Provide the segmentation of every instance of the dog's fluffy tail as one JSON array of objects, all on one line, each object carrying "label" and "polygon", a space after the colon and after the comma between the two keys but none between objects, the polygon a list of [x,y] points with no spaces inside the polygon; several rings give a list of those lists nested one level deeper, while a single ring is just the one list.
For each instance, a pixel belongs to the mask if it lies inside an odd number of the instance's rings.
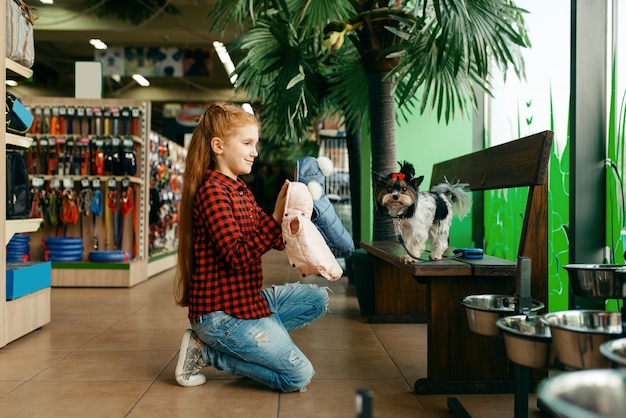
[{"label": "dog's fluffy tail", "polygon": [[470,185],[467,183],[461,183],[458,181],[452,185],[446,178],[445,181],[433,187],[431,191],[433,192],[442,194],[448,197],[452,203],[454,209],[454,213],[460,220],[470,212],[472,203],[469,192],[466,188]]}]

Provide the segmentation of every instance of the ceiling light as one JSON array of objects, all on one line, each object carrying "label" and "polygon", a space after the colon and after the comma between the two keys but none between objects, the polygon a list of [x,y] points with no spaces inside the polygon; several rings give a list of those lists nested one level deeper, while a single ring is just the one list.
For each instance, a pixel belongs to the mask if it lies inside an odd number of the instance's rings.
[{"label": "ceiling light", "polygon": [[95,49],[102,50],[106,50],[107,48],[107,44],[102,41],[101,40],[96,38],[93,38],[89,40],[89,42]]},{"label": "ceiling light", "polygon": [[221,62],[230,78],[231,83],[234,85],[238,75],[232,73],[235,69],[234,64],[224,44],[218,41],[214,41],[213,44],[214,48],[216,51]]},{"label": "ceiling light", "polygon": [[150,85],[150,83],[145,77],[140,74],[133,74],[132,77],[137,83],[143,87],[146,87]]},{"label": "ceiling light", "polygon": [[7,86],[14,87],[18,85],[18,82],[14,80],[7,79],[6,81],[5,79],[5,83]]},{"label": "ceiling light", "polygon": [[53,4],[54,2],[54,0],[41,0],[39,1],[43,4]]}]

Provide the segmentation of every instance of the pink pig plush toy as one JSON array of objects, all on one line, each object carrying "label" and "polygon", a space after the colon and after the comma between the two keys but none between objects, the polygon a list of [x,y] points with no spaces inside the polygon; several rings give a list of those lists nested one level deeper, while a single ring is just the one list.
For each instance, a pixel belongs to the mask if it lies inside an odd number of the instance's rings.
[{"label": "pink pig plush toy", "polygon": [[313,210],[313,198],[309,189],[305,184],[298,182],[290,182],[287,191],[285,207],[282,223],[282,231],[288,257],[291,265],[299,270],[303,277],[318,274],[329,280],[334,281],[342,277],[343,271],[320,232],[311,221],[311,217]]}]

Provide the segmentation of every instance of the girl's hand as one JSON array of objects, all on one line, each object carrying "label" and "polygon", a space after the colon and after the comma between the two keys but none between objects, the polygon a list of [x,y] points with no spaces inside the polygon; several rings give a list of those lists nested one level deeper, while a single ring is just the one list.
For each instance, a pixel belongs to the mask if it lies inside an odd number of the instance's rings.
[{"label": "girl's hand", "polygon": [[289,180],[285,180],[285,181],[280,190],[277,197],[272,216],[278,223],[281,223],[285,208],[286,199],[286,195],[289,183]]}]

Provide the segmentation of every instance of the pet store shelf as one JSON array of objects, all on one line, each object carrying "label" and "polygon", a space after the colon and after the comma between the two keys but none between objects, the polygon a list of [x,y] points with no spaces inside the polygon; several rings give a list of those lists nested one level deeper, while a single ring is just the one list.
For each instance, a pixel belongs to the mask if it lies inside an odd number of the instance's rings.
[{"label": "pet store shelf", "polygon": [[54,287],[131,287],[146,280],[148,276],[146,272],[147,264],[144,260],[132,260],[128,262],[103,263],[101,262],[52,262],[52,268],[51,285]]},{"label": "pet store shelf", "polygon": [[151,277],[165,271],[176,267],[177,263],[177,251],[175,250],[161,253],[156,255],[150,256],[149,260],[147,273],[148,277]]},{"label": "pet store shelf", "polygon": [[128,179],[129,182],[135,184],[143,185],[144,183],[143,179],[131,176],[119,176],[105,175],[99,176],[89,175],[85,176],[79,175],[65,175],[61,176],[57,175],[29,175],[29,178],[39,177],[46,181],[52,180],[56,178],[67,178],[72,180],[76,182],[86,179],[92,182],[92,180],[96,178],[100,179],[103,183],[110,179],[114,179],[118,182],[122,182],[124,179]]},{"label": "pet store shelf", "polygon": [[[34,292],[11,300],[7,300],[7,273],[6,254],[0,257],[0,301],[0,347],[3,347],[9,343],[49,323],[51,319],[51,292],[49,287]],[[0,244],[3,248],[15,233],[22,232],[36,231],[41,224],[41,219],[13,220],[6,221],[6,210],[0,210],[0,236]],[[1,71],[0,82],[0,96],[6,96],[6,77],[28,79],[34,74],[32,70],[6,58],[6,42],[0,42],[0,59],[5,71]],[[0,117],[0,160],[5,160],[7,147],[14,147],[25,149],[31,147],[31,141],[27,137],[6,133],[6,115],[4,111]],[[0,5],[0,21],[6,22],[7,0],[1,0]],[[6,181],[2,180],[0,188],[0,197],[6,199]],[[3,24],[0,30],[0,38],[7,39],[7,26]]]},{"label": "pet store shelf", "polygon": [[19,64],[8,58],[5,58],[5,64],[6,72],[12,75],[16,75],[20,77],[28,79],[33,75],[33,70],[23,66]]},{"label": "pet store shelf", "polygon": [[6,144],[17,147],[27,149],[32,145],[32,138],[24,136],[13,134],[6,132]]},{"label": "pet store shelf", "polygon": [[[43,111],[58,108],[84,108],[101,109],[102,113],[93,116],[94,125],[87,128],[91,131],[78,134],[51,133],[37,129],[37,133],[29,134],[38,146],[44,136],[65,139],[78,136],[92,139],[106,136],[120,138],[132,138],[133,148],[136,154],[136,175],[92,175],[90,171],[82,175],[40,174],[35,169],[29,174],[30,178],[41,178],[46,182],[63,179],[63,189],[67,188],[65,182],[69,182],[78,194],[84,187],[81,180],[87,179],[91,185],[96,178],[100,180],[99,190],[102,197],[101,213],[96,216],[92,213],[80,212],[75,223],[55,225],[44,223],[42,227],[31,235],[31,260],[44,260],[43,240],[48,237],[60,236],[83,239],[83,257],[77,261],[55,261],[52,257],[51,287],[131,287],[148,279],[146,272],[148,260],[148,209],[149,205],[148,180],[149,145],[148,136],[150,128],[151,102],[131,99],[95,99],[56,97],[28,97],[21,100],[25,107]],[[100,127],[105,134],[109,127],[112,133],[115,119],[106,113],[105,109],[133,109],[132,124],[126,125],[120,134],[93,135]],[[89,254],[96,242],[100,251],[125,251],[132,256],[130,261],[114,262],[97,262],[87,261]],[[130,209],[120,218],[123,191],[122,186],[125,179],[130,183],[129,193]],[[115,188],[111,188],[108,181],[114,179]],[[58,149],[49,154],[60,153]],[[53,165],[54,170],[58,170],[58,166]]]},{"label": "pet store shelf", "polygon": [[38,230],[42,222],[42,218],[33,218],[29,219],[7,220],[5,227],[5,241],[9,242],[15,233],[23,233],[34,232]]},{"label": "pet store shelf", "polygon": [[50,322],[51,318],[50,305],[51,307],[51,289],[48,287],[13,300],[6,301],[5,328],[7,343],[13,341],[30,332],[37,329]]}]

